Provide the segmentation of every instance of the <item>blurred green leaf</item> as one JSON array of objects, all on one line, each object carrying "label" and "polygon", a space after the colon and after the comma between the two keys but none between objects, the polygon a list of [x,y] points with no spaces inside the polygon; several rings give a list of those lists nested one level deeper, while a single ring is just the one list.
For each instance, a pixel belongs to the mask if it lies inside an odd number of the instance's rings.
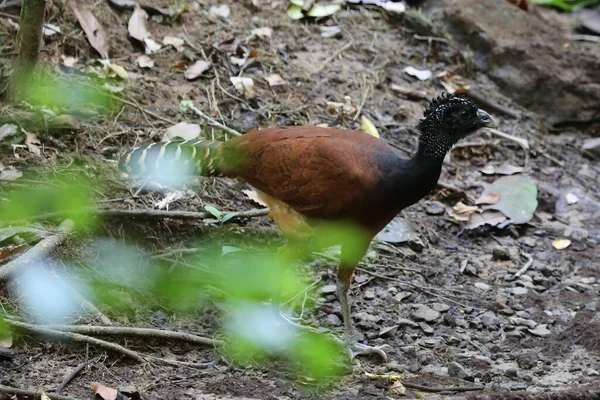
[{"label": "blurred green leaf", "polygon": [[12,347],[12,334],[10,329],[7,323],[0,316],[0,348],[8,348]]},{"label": "blurred green leaf", "polygon": [[540,5],[551,6],[559,8],[568,11],[576,11],[579,9],[593,4],[600,3],[600,0],[529,0],[531,3]]},{"label": "blurred green leaf", "polygon": [[231,212],[226,214],[220,219],[220,223],[224,223],[228,221],[232,218],[240,214],[238,213],[240,212]]},{"label": "blurred green leaf", "polygon": [[205,205],[207,206],[204,206],[205,211],[206,211],[213,215],[215,218],[220,219],[221,219],[221,215],[222,215],[220,211],[214,207],[209,205]]}]

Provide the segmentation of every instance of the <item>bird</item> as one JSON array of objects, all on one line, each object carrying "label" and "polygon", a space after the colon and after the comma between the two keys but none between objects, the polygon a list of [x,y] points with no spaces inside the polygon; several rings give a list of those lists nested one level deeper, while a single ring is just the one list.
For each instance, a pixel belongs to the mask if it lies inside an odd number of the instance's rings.
[{"label": "bird", "polygon": [[[359,228],[351,240],[340,239],[341,250],[340,261],[336,271],[338,298],[343,316],[344,328],[343,340],[352,360],[359,355],[378,354],[385,362],[388,358],[383,346],[370,346],[356,341],[350,308],[349,291],[355,269],[367,251],[372,240],[399,212],[422,199],[435,187],[440,176],[445,156],[458,141],[484,127],[497,127],[494,118],[467,97],[451,94],[443,94],[430,102],[418,124],[419,137],[417,150],[407,159],[393,146],[384,140],[360,131],[322,127],[304,126],[274,127],[252,131],[225,141],[197,140],[177,140],[140,146],[125,153],[119,160],[119,168],[130,175],[143,174],[154,176],[173,174],[173,166],[178,165],[188,173],[204,176],[220,176],[236,178],[252,186],[269,207],[269,215],[290,243],[307,243],[318,230],[329,223],[347,223]],[[339,235],[323,235],[335,241]]]}]

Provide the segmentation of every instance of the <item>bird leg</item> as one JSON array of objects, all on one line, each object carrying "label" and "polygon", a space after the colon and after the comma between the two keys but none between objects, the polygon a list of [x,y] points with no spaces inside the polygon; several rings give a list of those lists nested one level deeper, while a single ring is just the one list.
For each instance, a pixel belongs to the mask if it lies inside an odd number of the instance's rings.
[{"label": "bird leg", "polygon": [[347,347],[352,360],[359,355],[377,354],[387,363],[387,356],[385,351],[381,348],[385,346],[378,346],[374,347],[358,343],[355,338],[354,333],[350,310],[349,297],[348,293],[351,281],[354,274],[354,267],[347,267],[342,264],[340,264],[337,270],[337,294],[342,311],[345,331],[344,334],[345,343]]}]

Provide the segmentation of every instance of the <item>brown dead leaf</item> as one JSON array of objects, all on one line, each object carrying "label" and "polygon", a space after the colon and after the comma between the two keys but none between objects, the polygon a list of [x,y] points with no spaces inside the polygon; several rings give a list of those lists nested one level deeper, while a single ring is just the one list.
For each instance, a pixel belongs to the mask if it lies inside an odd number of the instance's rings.
[{"label": "brown dead leaf", "polygon": [[137,3],[131,16],[128,23],[128,31],[130,36],[135,39],[143,43],[145,39],[150,37],[150,33],[147,28],[148,15],[146,11],[141,8]]},{"label": "brown dead leaf", "polygon": [[497,203],[500,199],[500,195],[493,193],[488,193],[484,195],[483,195],[476,200],[475,203],[477,205],[484,204],[489,205]]},{"label": "brown dead leaf", "polygon": [[108,58],[109,47],[106,41],[105,31],[91,11],[80,6],[78,1],[73,1],[69,3],[73,12],[75,15],[80,25],[84,31],[89,42],[94,49],[99,53],[102,58]]},{"label": "brown dead leaf", "polygon": [[106,386],[97,382],[93,382],[91,385],[91,389],[104,400],[116,400],[118,395],[118,391],[115,389]]},{"label": "brown dead leaf", "polygon": [[286,85],[287,83],[283,77],[280,74],[277,73],[269,75],[265,78],[271,87],[277,86]]},{"label": "brown dead leaf", "polygon": [[41,151],[38,145],[42,144],[35,134],[30,133],[25,131],[22,131],[25,133],[26,137],[25,143],[29,151],[37,156],[41,156]]},{"label": "brown dead leaf", "polygon": [[212,65],[210,63],[203,60],[199,60],[187,68],[184,74],[185,78],[189,80],[195,79],[210,69]]},{"label": "brown dead leaf", "polygon": [[475,212],[479,210],[479,208],[475,206],[468,206],[461,202],[458,202],[452,209],[448,210],[448,214],[458,221],[468,221],[470,215]]},{"label": "brown dead leaf", "polygon": [[268,205],[255,190],[242,190],[243,193],[251,200],[259,205],[266,207],[268,207]]},{"label": "brown dead leaf", "polygon": [[468,221],[465,228],[471,230],[476,228],[487,224],[492,226],[496,226],[503,222],[507,219],[505,215],[498,211],[490,210],[486,210],[481,213],[473,213],[469,215]]},{"label": "brown dead leaf", "polygon": [[422,100],[420,99],[426,99],[427,97],[427,93],[423,90],[412,89],[412,88],[401,86],[395,84],[391,84],[390,89],[395,92],[399,93],[410,98]]}]

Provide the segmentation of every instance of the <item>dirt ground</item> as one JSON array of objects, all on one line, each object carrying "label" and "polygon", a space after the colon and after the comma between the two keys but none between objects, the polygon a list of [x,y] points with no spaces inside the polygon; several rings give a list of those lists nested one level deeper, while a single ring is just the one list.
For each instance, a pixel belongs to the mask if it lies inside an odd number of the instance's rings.
[{"label": "dirt ground", "polygon": [[[405,398],[600,399],[600,185],[600,163],[580,150],[583,141],[599,132],[592,124],[571,126],[550,133],[544,117],[522,107],[483,70],[473,67],[464,51],[469,45],[426,39],[407,18],[391,17],[375,7],[348,8],[320,21],[293,21],[286,16],[284,1],[263,1],[262,10],[255,9],[249,1],[220,1],[232,10],[228,22],[208,14],[212,1],[193,2],[178,22],[152,16],[149,26],[153,38],[186,35],[188,43],[182,53],[169,46],[153,55],[154,68],[140,68],[135,61],[143,50],[127,36],[127,22],[132,10],[114,10],[105,1],[86,2],[106,31],[112,59],[131,73],[114,115],[82,121],[80,129],[42,137],[40,157],[21,149],[1,154],[3,164],[25,171],[42,171],[43,176],[58,175],[66,161],[75,165],[96,183],[97,199],[104,208],[149,209],[162,195],[150,192],[135,193],[116,172],[115,155],[136,144],[160,139],[165,128],[181,121],[203,123],[192,113],[180,111],[181,100],[191,99],[214,118],[241,133],[257,127],[318,124],[360,130],[360,119],[329,112],[327,102],[343,102],[347,95],[376,126],[383,138],[409,154],[415,150],[418,138],[417,124],[428,102],[394,92],[394,85],[425,91],[427,100],[443,92],[439,72],[458,74],[489,101],[520,114],[517,119],[492,109],[500,130],[528,140],[530,148],[481,132],[455,147],[445,163],[439,186],[426,199],[404,211],[400,217],[415,224],[419,240],[398,244],[375,242],[356,274],[352,291],[354,320],[360,341],[390,345],[388,364],[357,358],[348,374],[326,387],[309,385],[276,363],[245,368],[225,364],[211,348],[155,340],[111,339],[146,354],[197,363],[218,362],[203,369],[158,365],[142,366],[94,348],[24,336],[15,342],[13,357],[0,357],[0,384],[17,388],[52,390],[86,357],[103,357],[68,385],[62,394],[82,399],[91,397],[90,382],[100,382],[111,387],[134,386],[144,399],[389,399],[401,397],[388,391],[393,383],[364,374],[400,373],[407,383],[441,389],[436,393],[409,387]],[[103,219],[102,236],[135,242],[147,253],[194,245],[208,237],[243,243],[246,236],[276,243],[284,242],[266,216],[231,223],[219,229],[190,221]],[[460,200],[471,205],[486,185],[500,176],[481,173],[485,166],[517,165],[537,183],[539,206],[528,224],[470,230],[446,213]],[[69,75],[97,57],[70,10],[51,6],[49,22],[60,26],[63,33],[44,39],[44,60]],[[118,316],[102,304],[95,304],[122,325],[182,330],[212,337],[217,315],[180,316],[153,303],[147,307],[132,306],[126,316]],[[258,206],[241,192],[245,185],[226,179],[208,179],[191,186],[191,194],[170,205],[170,210],[201,211],[206,204],[222,210],[245,211]],[[305,322],[342,333],[341,310],[330,285],[334,283],[333,263],[317,256],[306,267],[315,278],[322,278]],[[204,55],[214,66],[195,81],[185,80],[183,66]],[[245,100],[228,79],[240,74],[254,78],[256,96]],[[233,39],[239,40],[238,58],[251,49],[256,57],[240,70],[225,49]],[[74,259],[98,244],[83,236],[60,251]],[[434,78],[420,82],[402,71],[407,66],[432,70]],[[14,43],[15,28],[3,18],[0,33],[6,43]],[[571,18],[550,9],[535,9],[546,20],[565,21]],[[570,52],[599,51],[597,44],[572,42]],[[59,67],[61,56],[81,57],[74,69]],[[321,26],[339,26],[340,34],[332,38],[321,37]],[[270,87],[265,76],[278,73],[288,84]],[[562,251],[552,247],[556,238],[569,238],[572,244]],[[263,26],[274,29],[271,37],[258,37],[250,32]],[[204,137],[226,139],[215,127],[205,126]],[[452,388],[484,385],[482,391],[458,392]],[[0,182],[0,197],[15,185]],[[572,192],[580,201],[569,205],[565,197]],[[514,274],[529,262],[528,270],[515,279]]]}]

